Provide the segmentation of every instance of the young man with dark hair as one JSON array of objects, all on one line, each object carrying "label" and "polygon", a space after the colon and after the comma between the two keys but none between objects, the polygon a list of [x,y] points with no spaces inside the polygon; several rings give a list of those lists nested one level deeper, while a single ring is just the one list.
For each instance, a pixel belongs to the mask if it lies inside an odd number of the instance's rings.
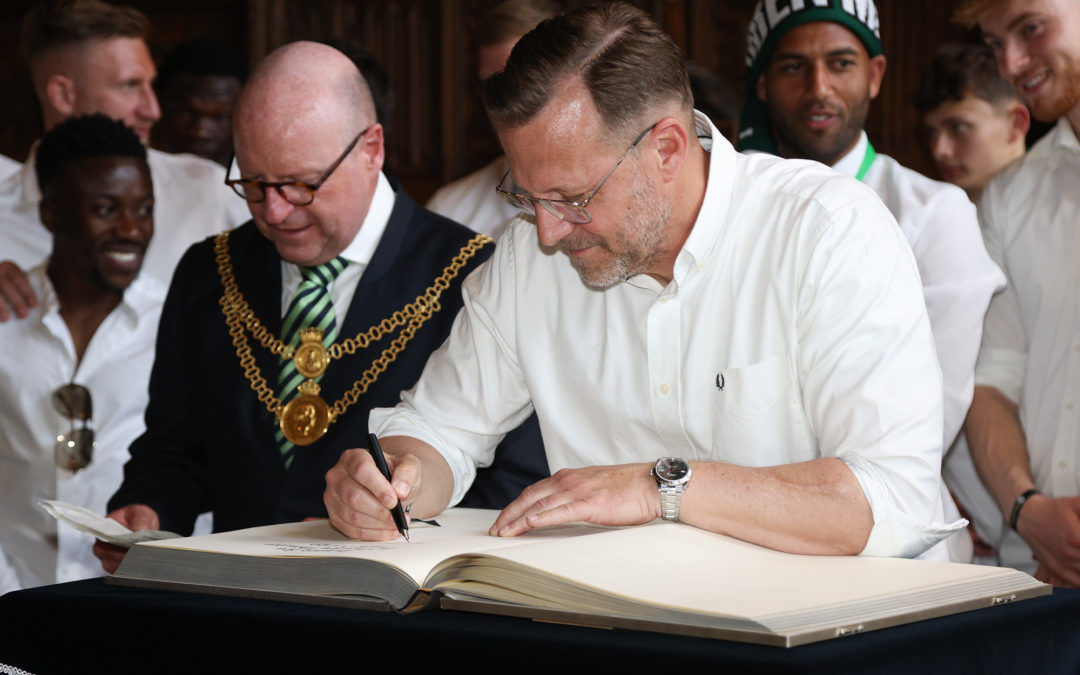
[{"label": "young man with dark hair", "polygon": [[961,525],[944,525],[940,474],[942,390],[930,329],[911,251],[876,194],[821,165],[737,154],[704,115],[695,112],[683,55],[667,34],[641,11],[623,2],[585,6],[541,24],[517,43],[503,71],[485,82],[485,104],[510,164],[497,190],[531,218],[515,219],[489,262],[464,282],[466,303],[446,344],[430,358],[420,380],[395,409],[373,411],[371,418],[394,474],[385,481],[365,452],[350,449],[327,476],[326,504],[333,526],[353,538],[388,539],[398,536],[387,509],[401,500],[416,518],[433,515],[462,498],[478,465],[490,462],[497,439],[535,409],[554,476],[531,486],[499,515],[490,533],[504,537],[568,521],[632,526],[662,517],[777,549],[800,553],[946,557],[941,541]]},{"label": "young man with dark hair", "polygon": [[996,58],[999,72],[1015,88],[1037,120],[1057,123],[1023,158],[1007,167],[989,182],[980,201],[979,213],[988,251],[1005,272],[1010,285],[989,306],[977,368],[975,393],[965,428],[975,466],[996,500],[1004,537],[996,544],[1002,563],[1032,572],[1038,579],[1062,586],[1080,587],[1080,439],[1077,412],[1080,399],[1080,303],[1076,279],[1080,258],[1080,202],[1075,197],[1080,171],[1080,3],[1073,0],[965,0],[959,3],[957,17],[970,27],[977,25]]},{"label": "young man with dark hair", "polygon": [[52,252],[46,262],[28,271],[28,281],[40,301],[26,319],[0,324],[0,464],[0,512],[0,592],[100,575],[100,569],[90,551],[92,537],[58,525],[37,503],[42,499],[58,499],[104,513],[107,497],[119,485],[129,443],[143,431],[147,379],[153,358],[155,336],[165,289],[159,282],[140,272],[153,229],[154,194],[145,149],[136,134],[121,122],[99,115],[72,118],[50,129],[37,148],[36,175],[43,194],[39,207],[42,222],[52,234]]},{"label": "young man with dark hair", "polygon": [[154,135],[155,144],[165,151],[175,153],[190,153],[216,162],[227,167],[233,156],[232,115],[236,100],[247,77],[247,67],[239,53],[228,45],[207,40],[190,40],[175,47],[165,56],[155,84],[161,101],[161,120]]},{"label": "young man with dark hair", "polygon": [[[151,85],[156,71],[144,38],[149,25],[144,15],[134,9],[114,6],[95,0],[53,0],[36,4],[28,13],[23,25],[24,48],[47,131],[71,116],[99,113],[126,122],[146,144],[161,111]],[[234,203],[223,183],[224,169],[207,160],[149,150],[147,158],[157,185],[156,218],[160,231],[148,253],[147,271],[166,286],[180,257],[190,244],[248,219],[247,211]],[[51,238],[38,217],[39,188],[35,174],[35,149],[20,171],[0,182],[0,259],[0,322],[10,317],[9,305],[19,317],[37,301],[20,270],[38,264],[51,250]]]},{"label": "young man with dark hair", "polygon": [[999,75],[992,50],[984,45],[968,44],[949,44],[938,48],[931,66],[923,76],[913,96],[913,104],[923,115],[931,154],[943,179],[964,189],[972,202],[977,204],[988,180],[1013,161],[1024,155],[1026,135],[1030,126],[1030,114],[1013,87]]}]

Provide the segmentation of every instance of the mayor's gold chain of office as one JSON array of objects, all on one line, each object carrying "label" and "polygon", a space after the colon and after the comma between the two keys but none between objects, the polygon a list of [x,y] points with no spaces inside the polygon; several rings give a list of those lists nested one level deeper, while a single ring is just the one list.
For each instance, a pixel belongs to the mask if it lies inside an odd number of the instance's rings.
[{"label": "mayor's gold chain of office", "polygon": [[[299,445],[305,445],[315,441],[325,433],[326,427],[358,400],[396,358],[423,324],[441,308],[440,297],[464,266],[475,254],[493,240],[479,233],[465,244],[430,287],[413,301],[369,329],[324,350],[321,345],[321,331],[315,330],[318,338],[313,341],[311,332],[298,350],[272,335],[255,315],[239,290],[233,273],[228,246],[229,232],[224,232],[215,237],[215,257],[224,290],[220,302],[241,367],[252,389],[278,421],[288,439]],[[314,433],[300,433],[287,428],[283,405],[260,372],[245,334],[245,329],[272,353],[286,359],[293,358],[299,372],[309,379],[298,387],[300,394],[290,405],[303,399],[325,412],[326,421]],[[345,354],[353,355],[402,325],[400,333],[353,385],[329,410],[318,394],[320,386],[312,380],[325,370],[325,359],[339,359]],[[316,342],[325,356],[321,367],[300,363],[302,350]]]}]

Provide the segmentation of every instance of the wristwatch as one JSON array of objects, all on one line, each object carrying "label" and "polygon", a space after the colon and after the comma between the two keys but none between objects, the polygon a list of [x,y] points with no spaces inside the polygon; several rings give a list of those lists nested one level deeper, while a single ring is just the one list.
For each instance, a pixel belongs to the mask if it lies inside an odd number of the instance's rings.
[{"label": "wristwatch", "polygon": [[656,462],[650,473],[656,481],[661,501],[661,512],[663,520],[678,521],[682,497],[692,473],[691,469],[686,460],[676,457],[661,457]]}]

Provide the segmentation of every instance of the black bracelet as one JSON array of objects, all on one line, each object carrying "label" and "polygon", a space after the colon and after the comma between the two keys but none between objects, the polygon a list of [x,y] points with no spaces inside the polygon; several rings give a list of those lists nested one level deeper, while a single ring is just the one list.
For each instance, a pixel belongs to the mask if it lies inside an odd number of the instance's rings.
[{"label": "black bracelet", "polygon": [[1033,488],[1026,491],[1017,498],[1013,506],[1009,519],[1010,528],[1016,531],[1018,518],[1022,507],[1030,497],[1042,493],[1037,489]]}]

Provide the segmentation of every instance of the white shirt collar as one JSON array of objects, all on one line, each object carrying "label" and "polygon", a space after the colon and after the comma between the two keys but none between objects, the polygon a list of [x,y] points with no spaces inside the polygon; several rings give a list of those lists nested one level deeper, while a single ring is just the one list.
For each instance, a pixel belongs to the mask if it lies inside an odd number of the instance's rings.
[{"label": "white shirt collar", "polygon": [[358,264],[366,267],[369,263],[387,226],[395,201],[395,194],[384,174],[380,172],[377,178],[376,188],[373,195],[371,204],[363,223],[356,235],[340,255],[353,264]]},{"label": "white shirt collar", "polygon": [[735,182],[735,151],[706,115],[695,110],[695,131],[704,150],[709,153],[708,172],[705,194],[695,222],[676,260],[673,280],[679,285],[693,269],[704,266],[715,249],[728,214],[731,201],[731,189]]},{"label": "white shirt collar", "polygon": [[1054,131],[1054,146],[1063,148],[1072,151],[1076,151],[1080,150],[1080,144],[1070,122],[1067,117],[1062,117],[1058,122]]},{"label": "white shirt collar", "polygon": [[858,141],[852,149],[838,161],[832,165],[833,169],[841,173],[854,177],[857,175],[862,164],[867,147],[869,143],[866,132],[862,130]]},{"label": "white shirt collar", "polygon": [[41,140],[37,140],[32,146],[29,154],[21,169],[21,173],[19,177],[23,187],[22,194],[24,205],[29,205],[36,208],[37,204],[41,201],[41,196],[36,173],[36,150]]},{"label": "white shirt collar", "polygon": [[[168,290],[150,275],[141,272],[124,291],[121,301],[113,311],[122,313],[128,325],[132,327],[136,326],[141,318],[149,316],[163,304]],[[52,316],[61,321],[58,295],[47,273],[50,257],[27,272],[33,287],[40,290],[39,300],[42,322],[50,321],[47,317]]]}]

